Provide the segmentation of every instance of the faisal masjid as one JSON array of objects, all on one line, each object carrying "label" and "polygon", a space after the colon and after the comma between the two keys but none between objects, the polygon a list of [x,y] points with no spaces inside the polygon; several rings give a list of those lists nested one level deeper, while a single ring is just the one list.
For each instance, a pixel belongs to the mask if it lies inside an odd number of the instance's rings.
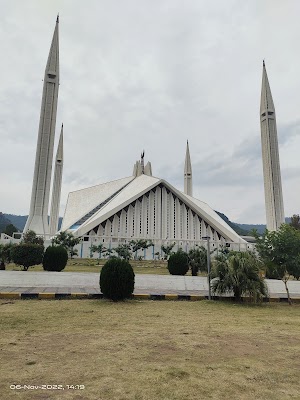
[{"label": "faisal masjid", "polygon": [[[192,166],[188,144],[187,142],[183,175],[184,183],[184,191],[182,192],[160,177],[153,176],[151,162],[145,162],[145,153],[134,163],[132,172],[129,176],[69,193],[61,229],[82,238],[83,245],[82,256],[86,255],[91,244],[102,243],[110,248],[131,240],[144,239],[151,240],[153,247],[145,257],[150,258],[154,257],[154,247],[174,243],[185,250],[203,243],[203,238],[209,236],[213,247],[227,246],[233,249],[245,250],[251,246],[245,239],[237,234],[209,205],[193,197],[193,181]],[[32,191],[29,215],[23,232],[32,230],[48,239],[58,233],[58,226],[63,164],[63,126],[61,125],[60,136],[56,156],[53,160],[59,85],[59,17],[56,23],[45,72]],[[284,221],[284,212],[279,157],[275,110],[265,65],[263,62],[263,70],[260,109],[261,137],[267,228],[276,231]],[[54,170],[51,200],[50,192],[52,168],[54,163]],[[50,221],[48,219],[50,205]]]}]

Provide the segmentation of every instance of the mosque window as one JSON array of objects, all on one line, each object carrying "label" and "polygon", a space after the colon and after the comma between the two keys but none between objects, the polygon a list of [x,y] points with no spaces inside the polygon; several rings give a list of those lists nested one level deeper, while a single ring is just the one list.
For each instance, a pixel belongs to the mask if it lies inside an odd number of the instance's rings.
[{"label": "mosque window", "polygon": [[149,202],[150,200],[148,195],[147,197],[147,201],[146,199],[147,203],[147,219],[146,232],[148,235],[149,231]]},{"label": "mosque window", "polygon": [[155,195],[153,198],[154,202],[153,203],[153,233],[155,236],[155,224],[156,212],[156,208]]},{"label": "mosque window", "polygon": [[139,232],[141,236],[142,230],[142,199],[141,197],[140,210],[140,223]]},{"label": "mosque window", "polygon": [[266,115],[265,111],[263,114],[262,112],[262,117],[266,116]]},{"label": "mosque window", "polygon": [[187,211],[187,239],[189,239],[189,223],[188,210]]},{"label": "mosque window", "polygon": [[174,228],[173,235],[174,233],[174,238],[176,238],[176,204],[174,201],[174,210],[173,219],[174,217],[173,222]]},{"label": "mosque window", "polygon": [[273,115],[274,113],[275,112],[268,111],[268,115]]},{"label": "mosque window", "polygon": [[56,75],[54,74],[50,74],[49,72],[48,77],[51,79],[55,79]]}]

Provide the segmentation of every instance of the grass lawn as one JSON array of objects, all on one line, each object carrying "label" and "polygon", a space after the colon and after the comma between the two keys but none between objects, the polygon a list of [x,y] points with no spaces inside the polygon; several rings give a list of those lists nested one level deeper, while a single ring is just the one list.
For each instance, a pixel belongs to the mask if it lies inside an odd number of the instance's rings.
[{"label": "grass lawn", "polygon": [[[68,261],[67,265],[63,272],[93,272],[98,273],[101,269],[104,264],[107,260],[87,259],[73,259]],[[167,262],[159,261],[141,261],[129,260],[136,274],[150,274],[165,275],[169,275],[167,268]],[[22,268],[14,264],[10,264],[6,266],[6,270],[22,270]],[[37,265],[29,268],[28,272],[33,271],[43,271],[42,265]],[[191,275],[191,271],[188,271],[187,275]]]},{"label": "grass lawn", "polygon": [[[16,399],[44,400],[48,399],[87,400],[236,400],[256,399],[279,400],[300,399],[300,307],[283,304],[271,304],[256,307],[217,302],[130,301],[117,303],[101,300],[52,300],[20,300],[16,301],[0,300],[1,319],[0,334],[1,359],[0,368],[0,397],[5,400]],[[9,390],[11,384],[46,385],[65,385],[65,390]],[[67,389],[66,385],[86,385],[84,390]]]}]

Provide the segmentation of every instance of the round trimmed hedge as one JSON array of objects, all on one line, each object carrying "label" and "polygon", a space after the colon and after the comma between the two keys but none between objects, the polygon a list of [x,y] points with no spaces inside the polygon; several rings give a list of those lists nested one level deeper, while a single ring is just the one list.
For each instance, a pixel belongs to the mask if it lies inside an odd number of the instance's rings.
[{"label": "round trimmed hedge", "polygon": [[101,271],[100,276],[99,285],[100,283],[100,289],[103,294],[103,296],[114,301],[124,300],[122,299],[130,298],[134,290],[135,276],[134,272],[132,267],[128,261],[118,258],[111,258],[106,262]]},{"label": "round trimmed hedge", "polygon": [[175,275],[185,275],[188,271],[189,270],[188,257],[187,253],[186,253],[181,250],[180,250],[175,253],[171,254],[171,255],[168,261],[168,269],[170,274]]},{"label": "round trimmed hedge", "polygon": [[63,270],[65,267],[67,263],[68,259],[68,254],[66,249],[62,246],[49,246],[46,250],[44,255],[43,262],[43,269],[49,271],[55,271],[59,272]]}]

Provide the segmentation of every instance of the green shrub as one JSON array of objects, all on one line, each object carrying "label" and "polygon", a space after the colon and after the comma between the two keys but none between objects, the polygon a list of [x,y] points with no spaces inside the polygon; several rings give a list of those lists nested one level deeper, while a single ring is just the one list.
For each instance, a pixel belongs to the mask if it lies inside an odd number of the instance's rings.
[{"label": "green shrub", "polygon": [[44,256],[43,262],[43,266],[44,270],[51,271],[62,271],[65,267],[67,263],[68,259],[68,253],[66,249],[62,246],[49,246],[46,250]]},{"label": "green shrub", "polygon": [[16,246],[15,244],[9,243],[4,244],[6,245],[0,244],[0,270],[5,270],[5,266],[6,264],[11,262],[12,260],[11,254],[12,248]]},{"label": "green shrub", "polygon": [[27,271],[29,267],[34,265],[41,264],[43,260],[44,250],[44,246],[39,244],[25,243],[20,243],[12,248],[11,253],[11,257],[14,263],[23,266],[23,270]]},{"label": "green shrub", "polygon": [[175,275],[185,275],[188,271],[189,270],[188,257],[187,253],[186,253],[181,250],[180,250],[175,253],[171,254],[171,255],[168,261],[168,269],[170,274]]},{"label": "green shrub", "polygon": [[134,285],[135,275],[133,271],[132,267],[128,261],[117,258],[111,258],[106,262],[101,271],[100,276],[100,289],[104,296],[114,301],[122,300],[131,296],[134,290]]}]

